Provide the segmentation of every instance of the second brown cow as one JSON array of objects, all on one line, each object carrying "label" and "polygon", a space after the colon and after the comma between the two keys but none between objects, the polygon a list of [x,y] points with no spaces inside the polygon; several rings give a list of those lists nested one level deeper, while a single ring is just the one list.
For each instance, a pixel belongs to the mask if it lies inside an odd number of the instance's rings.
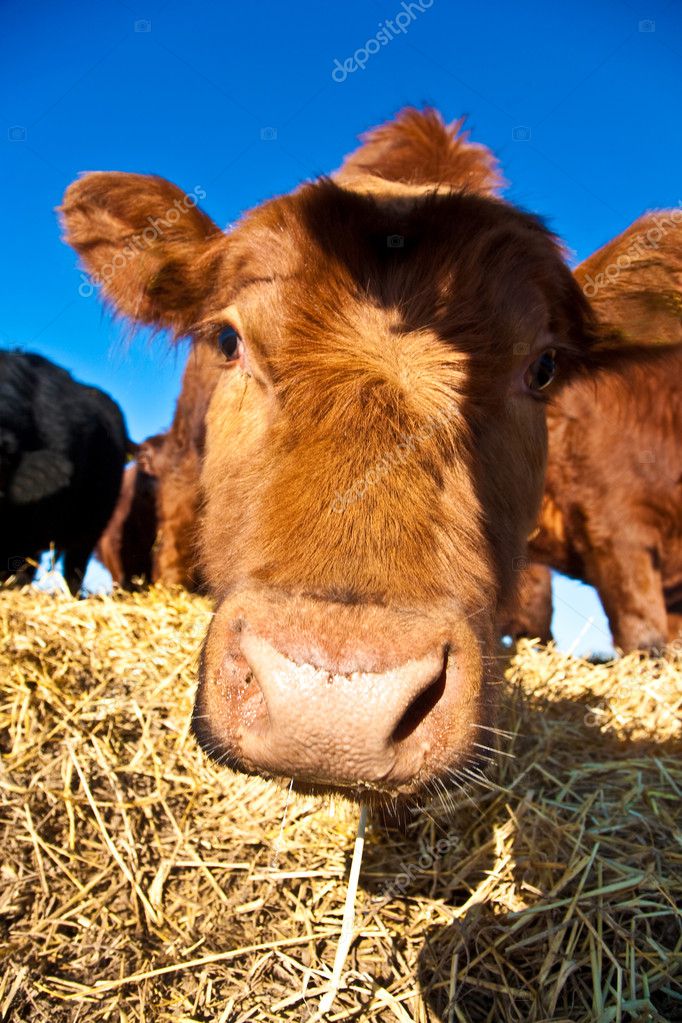
[{"label": "second brown cow", "polygon": [[[682,341],[682,210],[665,210],[645,215],[575,270],[576,279],[618,344],[644,343],[658,347],[644,365],[638,355],[614,368],[605,367],[567,386],[548,407],[549,453],[546,487],[539,524],[529,543],[529,557],[596,587],[605,609],[616,646],[625,651],[636,649],[658,650],[679,635],[682,618],[682,353],[675,343]],[[512,634],[547,636],[547,622],[552,618],[548,571],[538,564],[526,572],[521,591],[525,598],[508,627]]]},{"label": "second brown cow", "polygon": [[183,374],[181,390],[170,429],[166,432],[149,437],[140,445],[136,460],[124,475],[117,507],[97,547],[97,555],[119,586],[131,590],[142,582],[162,583],[167,586],[181,586],[194,593],[204,588],[199,549],[199,519],[202,502],[200,476],[205,437],[205,415],[212,391],[218,376],[215,355],[205,346],[191,349]]}]

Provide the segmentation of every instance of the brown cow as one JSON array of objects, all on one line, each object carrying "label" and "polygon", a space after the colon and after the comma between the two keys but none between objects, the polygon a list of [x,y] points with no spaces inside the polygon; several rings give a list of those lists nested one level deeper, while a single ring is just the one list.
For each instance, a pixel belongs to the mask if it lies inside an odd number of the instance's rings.
[{"label": "brown cow", "polygon": [[223,367],[210,345],[196,345],[191,351],[184,371],[181,391],[171,427],[147,453],[148,469],[158,480],[157,499],[158,534],[154,558],[153,580],[168,585],[180,585],[194,592],[205,588],[200,556],[198,527],[201,504],[201,470],[205,441],[205,418],[210,399]]},{"label": "brown cow", "polygon": [[[549,458],[546,489],[538,531],[529,544],[530,556],[597,588],[609,620],[615,644],[625,651],[638,648],[657,649],[679,634],[682,608],[682,356],[678,348],[654,358],[646,369],[637,363],[599,370],[591,381],[579,380],[566,387],[549,407]],[[682,210],[648,213],[578,267],[574,274],[604,324],[615,330],[620,343],[682,342]],[[551,614],[551,594],[547,591],[544,605],[538,590],[543,570],[538,564],[530,570],[531,578],[523,581],[522,591],[533,597],[519,609],[510,629],[513,635],[540,633]]]},{"label": "brown cow", "polygon": [[545,495],[539,530],[529,545],[529,556],[596,587],[608,618],[615,645],[625,651],[639,648],[657,651],[677,635],[682,604],[682,425],[682,350],[661,351],[651,365],[597,371],[592,380],[575,382],[561,394],[549,412],[550,451]]},{"label": "brown cow", "polygon": [[154,551],[157,535],[157,476],[158,466],[154,465],[156,453],[164,443],[165,435],[160,434],[146,439],[137,449],[135,460],[124,472],[117,504],[110,520],[99,540],[95,552],[96,556],[110,573],[114,582],[123,589],[133,590],[153,580]]},{"label": "brown cow", "polygon": [[221,367],[213,352],[207,346],[196,346],[190,353],[183,375],[181,390],[170,430],[146,439],[140,446],[136,463],[125,475],[117,508],[98,546],[98,556],[118,584],[129,589],[135,587],[134,577],[170,586],[179,585],[193,592],[203,589],[198,540],[198,525],[201,502],[200,476],[205,436],[205,419],[208,403]]},{"label": "brown cow", "polygon": [[193,727],[208,753],[244,771],[295,779],[299,785],[343,787],[350,796],[414,794],[461,775],[491,747],[492,687],[498,676],[496,617],[515,585],[514,559],[522,555],[542,497],[546,450],[545,395],[600,357],[601,341],[589,305],[566,266],[556,241],[539,220],[494,197],[499,181],[493,157],[431,112],[408,111],[372,133],[334,180],[320,179],[254,210],[225,236],[185,193],[162,179],[122,173],[90,173],[68,188],[63,207],[67,238],[120,314],[193,338],[200,362],[201,405],[210,398],[202,473],[201,556],[216,608],[204,649]]},{"label": "brown cow", "polygon": [[122,480],[118,500],[111,518],[100,538],[94,551],[95,555],[110,573],[114,582],[123,589],[133,590],[151,579],[152,569],[152,553],[156,535],[156,481],[135,462],[126,468]]}]

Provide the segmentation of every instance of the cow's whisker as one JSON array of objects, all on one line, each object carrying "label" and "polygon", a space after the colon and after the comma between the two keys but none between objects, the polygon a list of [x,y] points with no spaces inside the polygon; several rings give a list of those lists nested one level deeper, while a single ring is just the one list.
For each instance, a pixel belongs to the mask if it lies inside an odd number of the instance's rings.
[{"label": "cow's whisker", "polygon": [[471,744],[481,749],[489,751],[496,755],[502,755],[507,757],[511,759],[515,759],[516,755],[510,751],[498,749],[475,741]]},{"label": "cow's whisker", "polygon": [[496,735],[511,739],[515,737],[515,733],[493,726],[487,725],[477,722],[470,722],[470,727],[474,727],[488,731]]}]

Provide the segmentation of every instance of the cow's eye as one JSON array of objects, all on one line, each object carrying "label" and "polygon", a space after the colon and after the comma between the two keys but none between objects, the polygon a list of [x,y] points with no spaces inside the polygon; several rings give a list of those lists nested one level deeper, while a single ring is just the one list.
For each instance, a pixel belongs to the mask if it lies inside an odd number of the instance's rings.
[{"label": "cow's eye", "polygon": [[227,325],[220,330],[217,341],[218,347],[224,358],[228,361],[236,361],[240,356],[242,349],[242,342],[239,334],[234,327]]},{"label": "cow's eye", "polygon": [[555,376],[557,367],[556,353],[556,349],[547,349],[530,365],[526,373],[525,380],[526,384],[531,391],[538,392],[544,390],[553,380]]}]

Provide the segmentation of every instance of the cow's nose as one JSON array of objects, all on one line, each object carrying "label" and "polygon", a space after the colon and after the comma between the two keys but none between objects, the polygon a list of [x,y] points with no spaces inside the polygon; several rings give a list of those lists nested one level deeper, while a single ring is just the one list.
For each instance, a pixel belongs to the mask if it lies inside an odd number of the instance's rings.
[{"label": "cow's nose", "polygon": [[432,743],[425,722],[445,690],[447,653],[442,649],[389,670],[379,672],[357,671],[338,674],[307,663],[297,663],[279,653],[267,640],[247,632],[241,636],[241,649],[262,695],[262,701],[248,700],[250,710],[240,728],[240,744],[243,755],[256,769],[312,782],[351,786],[366,784],[393,788],[415,780]]}]

